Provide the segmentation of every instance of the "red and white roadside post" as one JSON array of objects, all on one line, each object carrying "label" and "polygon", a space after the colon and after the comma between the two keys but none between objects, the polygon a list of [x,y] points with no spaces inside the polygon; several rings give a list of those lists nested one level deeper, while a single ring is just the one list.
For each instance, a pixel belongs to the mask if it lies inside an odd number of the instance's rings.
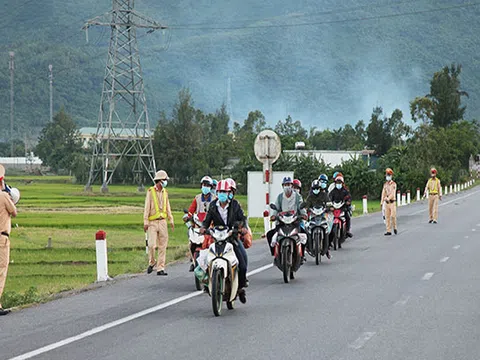
[{"label": "red and white roadside post", "polygon": [[270,200],[270,169],[266,168],[268,169],[264,169],[264,177],[266,193],[265,196],[266,203],[266,207],[263,214],[264,218],[264,226],[265,234],[271,229],[270,214],[270,206],[269,208]]},{"label": "red and white roadside post", "polygon": [[401,194],[400,190],[397,190],[397,207],[400,207],[401,205]]},{"label": "red and white roadside post", "polygon": [[420,188],[417,188],[416,193],[416,201],[420,201],[421,199],[421,197]]},{"label": "red and white roadside post", "polygon": [[362,198],[363,214],[368,214],[368,200],[367,195],[364,195]]},{"label": "red and white roadside post", "polygon": [[403,193],[401,198],[402,202],[402,206],[406,206],[406,195],[407,194]]},{"label": "red and white roadside post", "polygon": [[108,268],[107,251],[106,232],[102,230],[98,230],[95,235],[96,241],[96,253],[97,275],[97,282],[106,281],[110,279],[108,275]]},{"label": "red and white roadside post", "polygon": [[407,204],[410,204],[411,202],[411,194],[410,190],[407,190]]},{"label": "red and white roadside post", "polygon": [[452,194],[453,192],[453,185],[451,182],[449,188],[449,193]]},{"label": "red and white roadside post", "polygon": [[448,188],[446,184],[445,186],[444,195],[448,195]]}]

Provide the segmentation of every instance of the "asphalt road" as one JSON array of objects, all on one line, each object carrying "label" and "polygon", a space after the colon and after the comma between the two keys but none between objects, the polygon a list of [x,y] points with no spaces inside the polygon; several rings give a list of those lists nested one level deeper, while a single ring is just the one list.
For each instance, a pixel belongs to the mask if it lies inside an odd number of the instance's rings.
[{"label": "asphalt road", "polygon": [[353,219],[354,238],[347,241],[343,249],[333,253],[333,259],[316,266],[312,258],[298,271],[297,278],[289,284],[284,284],[279,270],[268,265],[273,263],[264,240],[256,242],[249,251],[249,271],[261,268],[257,273],[250,275],[247,304],[236,303],[236,309],[230,312],[225,307],[221,317],[213,317],[210,296],[195,292],[192,276],[186,263],[168,267],[169,276],[143,275],[84,293],[13,313],[0,319],[0,359],[155,359],[316,359],[342,360],[467,359],[480,359],[480,221],[479,217],[480,191],[474,189],[460,194],[447,196],[441,203],[439,224],[428,224],[426,201],[399,208],[399,235],[384,237],[384,225],[379,213]]}]

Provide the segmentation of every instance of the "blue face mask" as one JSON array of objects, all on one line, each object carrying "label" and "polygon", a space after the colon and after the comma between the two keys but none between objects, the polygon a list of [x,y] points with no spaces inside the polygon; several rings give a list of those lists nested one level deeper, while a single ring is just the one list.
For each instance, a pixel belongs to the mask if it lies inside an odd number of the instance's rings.
[{"label": "blue face mask", "polygon": [[228,195],[228,199],[231,200],[235,197],[234,196],[233,193],[229,193]]},{"label": "blue face mask", "polygon": [[327,184],[323,182],[321,182],[320,185],[322,189],[325,189],[327,186]]},{"label": "blue face mask", "polygon": [[320,191],[320,189],[314,189],[312,190],[313,194],[318,195]]},{"label": "blue face mask", "polygon": [[335,184],[336,188],[340,190],[341,188],[342,190],[343,185],[341,184],[336,184],[336,186]]},{"label": "blue face mask", "polygon": [[217,190],[213,189],[212,188],[211,193],[213,196],[216,196],[216,191]]},{"label": "blue face mask", "polygon": [[211,188],[207,186],[202,186],[201,190],[203,195],[207,195],[211,192]]},{"label": "blue face mask", "polygon": [[162,182],[162,187],[165,188],[167,187],[168,182],[169,181],[165,180],[163,181]]},{"label": "blue face mask", "polygon": [[227,202],[228,198],[228,194],[224,192],[220,192],[219,194],[218,192],[218,197],[219,201],[223,203]]}]

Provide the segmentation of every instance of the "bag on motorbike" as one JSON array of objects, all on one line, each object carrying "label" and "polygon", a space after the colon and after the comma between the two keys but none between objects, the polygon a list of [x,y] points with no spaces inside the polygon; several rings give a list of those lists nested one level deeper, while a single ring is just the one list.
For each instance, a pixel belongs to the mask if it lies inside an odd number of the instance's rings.
[{"label": "bag on motorbike", "polygon": [[247,249],[251,247],[252,245],[253,236],[252,235],[251,229],[249,227],[245,229],[242,229],[241,238],[241,242],[242,240],[245,249]]},{"label": "bag on motorbike", "polygon": [[205,235],[204,238],[204,240],[202,245],[202,249],[208,249],[211,244],[214,243],[214,240],[212,236],[210,235]]},{"label": "bag on motorbike", "polygon": [[205,270],[200,267],[202,266],[198,265],[194,270],[195,277],[196,276],[201,282],[205,282],[206,279],[208,279],[208,276]]},{"label": "bag on motorbike", "polygon": [[199,253],[197,260],[198,265],[202,270],[206,271],[208,267],[208,249],[203,249],[205,250],[200,250]]}]

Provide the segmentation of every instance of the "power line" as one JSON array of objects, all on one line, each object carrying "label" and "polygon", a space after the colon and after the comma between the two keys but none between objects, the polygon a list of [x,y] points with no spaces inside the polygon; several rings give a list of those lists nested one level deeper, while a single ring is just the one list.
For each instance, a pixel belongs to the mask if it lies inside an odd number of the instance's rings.
[{"label": "power line", "polygon": [[259,25],[243,26],[221,27],[204,27],[170,26],[172,30],[236,30],[250,29],[271,28],[284,28],[291,27],[312,26],[328,24],[341,23],[356,22],[399,17],[414,15],[458,9],[473,7],[480,5],[480,3],[469,3],[467,4],[453,5],[451,6],[433,9],[419,10],[415,11],[373,16],[356,18],[311,22],[291,24],[277,24]]}]

